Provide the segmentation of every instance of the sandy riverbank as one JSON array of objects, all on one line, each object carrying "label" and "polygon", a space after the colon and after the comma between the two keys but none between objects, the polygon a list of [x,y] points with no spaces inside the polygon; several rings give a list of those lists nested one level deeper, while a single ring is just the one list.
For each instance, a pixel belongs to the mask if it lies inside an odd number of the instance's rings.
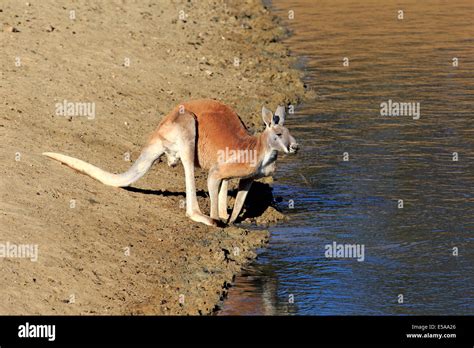
[{"label": "sandy riverbank", "polygon": [[[127,152],[133,162],[149,135],[168,111],[185,99],[216,98],[234,107],[252,131],[261,129],[260,108],[264,104],[274,109],[278,103],[296,102],[305,92],[298,72],[289,68],[291,61],[285,48],[277,41],[284,31],[258,1],[201,1],[194,3],[183,1],[111,1],[91,3],[87,1],[2,1],[0,15],[2,22],[0,61],[0,137],[1,178],[0,183],[0,243],[37,244],[39,249],[38,260],[34,262],[19,258],[0,259],[2,295],[0,299],[0,314],[206,314],[212,312],[240,267],[256,256],[254,250],[263,245],[269,236],[267,231],[249,231],[235,227],[213,228],[191,222],[183,213],[184,185],[182,167],[170,168],[162,161],[129,190],[108,187],[41,156],[42,151],[60,152],[84,159],[111,171],[123,171],[132,164],[125,160]],[[95,103],[95,118],[56,116],[55,104],[65,101]],[[208,213],[204,172],[197,177],[201,208]],[[270,219],[274,216],[271,206],[262,214]]]}]

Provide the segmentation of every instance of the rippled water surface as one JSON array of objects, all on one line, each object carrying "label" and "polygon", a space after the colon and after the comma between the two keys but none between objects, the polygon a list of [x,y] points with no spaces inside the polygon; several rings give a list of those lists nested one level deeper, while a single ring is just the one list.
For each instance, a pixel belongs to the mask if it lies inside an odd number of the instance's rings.
[{"label": "rippled water surface", "polygon": [[[299,57],[306,74],[306,82],[316,93],[315,99],[299,106],[287,122],[288,128],[304,147],[297,157],[280,160],[274,188],[275,196],[281,197],[280,208],[291,217],[291,222],[272,227],[270,246],[261,252],[258,262],[236,281],[220,314],[297,314],[301,315],[388,314],[474,314],[474,164],[473,106],[474,102],[474,1],[301,1],[274,0],[271,5],[278,16],[287,19],[289,10],[293,10],[295,18],[286,22],[294,34],[286,40],[287,47]],[[365,259],[361,263],[355,259],[333,259],[325,257],[325,246],[334,242],[365,245]],[[389,100],[403,102],[420,102],[421,118],[416,120],[409,116],[387,117],[380,116],[380,104]],[[343,67],[343,57],[349,57],[349,67]],[[404,11],[404,20],[397,19],[399,9]],[[349,161],[343,161],[343,152],[349,153]],[[403,209],[398,208],[398,199],[403,199]],[[458,152],[459,160],[453,161],[453,152]],[[294,200],[294,209],[289,208],[289,200]],[[455,246],[460,256],[452,256]],[[453,66],[455,56],[460,64]],[[401,293],[404,303],[398,302]]]}]

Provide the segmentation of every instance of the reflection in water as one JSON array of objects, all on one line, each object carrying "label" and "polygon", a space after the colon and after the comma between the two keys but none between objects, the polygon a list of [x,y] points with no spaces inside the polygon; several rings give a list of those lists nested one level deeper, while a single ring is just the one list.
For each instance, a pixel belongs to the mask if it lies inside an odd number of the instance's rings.
[{"label": "reflection in water", "polygon": [[[292,133],[304,146],[297,159],[280,160],[275,186],[275,196],[282,197],[281,209],[292,218],[290,222],[273,228],[269,247],[261,252],[259,261],[243,276],[238,278],[220,314],[308,314],[315,315],[348,314],[474,314],[473,294],[474,274],[473,232],[474,224],[474,137],[472,123],[474,88],[474,3],[470,1],[330,1],[276,0],[272,2],[278,15],[285,18],[291,8],[296,18],[287,22],[294,34],[287,39],[288,48],[303,59],[308,85],[315,90],[317,97],[299,108],[287,122]],[[333,242],[365,244],[365,261],[325,258],[324,246]],[[420,102],[421,112],[419,121],[408,116],[384,117],[380,116],[380,104],[389,100],[401,102]],[[399,9],[404,10],[404,20],[397,20]],[[295,209],[288,209],[289,199],[295,200]],[[349,67],[343,66],[343,57],[349,57]],[[348,152],[350,161],[343,161],[343,152]],[[459,153],[459,161],[453,161],[453,152]],[[453,247],[459,248],[459,256],[453,256]],[[453,57],[458,58],[459,66],[453,67]],[[403,199],[403,209],[398,208],[399,199]],[[399,294],[403,295],[403,304],[398,303]],[[289,303],[290,294],[294,296],[294,304]]]},{"label": "reflection in water", "polygon": [[217,313],[217,315],[269,315],[292,314],[297,313],[297,307],[293,300],[285,302],[278,298],[278,277],[268,265],[259,265],[245,270],[238,280],[238,286],[231,288],[231,294],[225,301],[225,308]]}]

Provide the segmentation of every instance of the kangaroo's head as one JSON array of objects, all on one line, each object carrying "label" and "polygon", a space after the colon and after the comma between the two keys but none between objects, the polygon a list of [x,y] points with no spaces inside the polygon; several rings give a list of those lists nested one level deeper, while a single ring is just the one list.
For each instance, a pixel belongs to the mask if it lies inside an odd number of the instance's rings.
[{"label": "kangaroo's head", "polygon": [[264,122],[266,126],[264,133],[268,144],[271,150],[275,150],[280,152],[289,153],[296,153],[298,149],[298,145],[296,141],[289,131],[284,125],[285,117],[285,107],[279,105],[274,114],[269,110],[264,107],[262,109],[262,117]]}]

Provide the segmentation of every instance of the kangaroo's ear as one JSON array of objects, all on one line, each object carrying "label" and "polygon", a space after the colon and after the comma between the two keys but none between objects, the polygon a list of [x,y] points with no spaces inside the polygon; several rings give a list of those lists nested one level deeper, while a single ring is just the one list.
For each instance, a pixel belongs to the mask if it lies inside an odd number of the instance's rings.
[{"label": "kangaroo's ear", "polygon": [[273,119],[273,115],[271,111],[263,106],[262,109],[262,118],[267,128],[271,127]]},{"label": "kangaroo's ear", "polygon": [[273,121],[271,122],[275,125],[278,125],[283,126],[285,119],[286,114],[285,111],[285,107],[283,106],[278,106],[273,117]]}]

